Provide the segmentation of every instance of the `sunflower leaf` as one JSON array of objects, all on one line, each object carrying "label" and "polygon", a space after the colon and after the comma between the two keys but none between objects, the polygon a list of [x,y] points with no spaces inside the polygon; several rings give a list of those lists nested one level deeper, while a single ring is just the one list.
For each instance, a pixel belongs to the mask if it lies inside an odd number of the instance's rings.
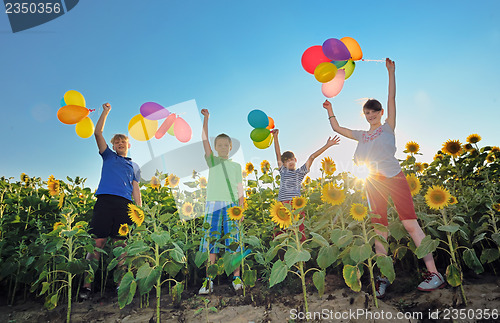
[{"label": "sunflower leaf", "polygon": [[168,232],[164,231],[160,233],[157,233],[155,232],[150,235],[151,239],[160,247],[162,247],[166,245],[170,240],[170,235]]},{"label": "sunflower leaf", "polygon": [[295,264],[300,261],[307,262],[311,257],[310,253],[309,252],[305,250],[301,250],[300,252],[295,249],[291,248],[289,248],[286,252],[284,258],[286,265],[290,268]]},{"label": "sunflower leaf", "polygon": [[269,281],[269,288],[283,281],[286,277],[288,272],[288,268],[285,262],[281,261],[282,260],[277,260],[273,265]]},{"label": "sunflower leaf", "polygon": [[360,277],[361,279],[361,274],[357,266],[345,265],[343,269],[343,276],[346,283],[353,291],[358,292],[361,290],[361,284]]},{"label": "sunflower leaf", "polygon": [[316,271],[313,275],[313,282],[315,287],[317,288],[320,298],[323,296],[325,288],[325,279],[326,275],[324,271]]},{"label": "sunflower leaf", "polygon": [[391,283],[394,281],[395,277],[395,273],[392,258],[388,256],[384,255],[381,255],[377,256],[376,261],[377,265],[380,270],[381,274],[387,277]]},{"label": "sunflower leaf", "polygon": [[327,246],[321,247],[319,253],[318,252],[317,262],[320,267],[320,268],[325,269],[334,263],[338,258],[339,254],[339,250],[336,246],[332,245]]},{"label": "sunflower leaf", "polygon": [[477,257],[476,253],[474,249],[468,249],[463,253],[463,257],[464,261],[469,268],[473,269],[476,274],[479,274],[485,271],[481,263]]},{"label": "sunflower leaf", "polygon": [[483,264],[490,263],[496,260],[500,257],[500,253],[498,249],[497,248],[493,249],[487,248],[489,249],[484,249],[480,257],[480,259]]},{"label": "sunflower leaf", "polygon": [[449,284],[453,287],[457,287],[461,285],[462,283],[462,275],[458,267],[454,264],[450,264],[447,268],[446,273],[446,279]]},{"label": "sunflower leaf", "polygon": [[438,227],[437,229],[441,231],[447,232],[454,233],[460,229],[460,226],[456,224],[451,224],[453,225],[443,225]]},{"label": "sunflower leaf", "polygon": [[435,251],[439,244],[439,241],[435,240],[433,240],[428,234],[422,241],[420,245],[415,251],[416,256],[420,259],[421,259],[426,256],[426,255]]},{"label": "sunflower leaf", "polygon": [[314,232],[311,232],[311,234],[313,237],[312,241],[317,243],[318,245],[323,246],[329,246],[329,244],[327,240],[322,236],[321,235]]}]

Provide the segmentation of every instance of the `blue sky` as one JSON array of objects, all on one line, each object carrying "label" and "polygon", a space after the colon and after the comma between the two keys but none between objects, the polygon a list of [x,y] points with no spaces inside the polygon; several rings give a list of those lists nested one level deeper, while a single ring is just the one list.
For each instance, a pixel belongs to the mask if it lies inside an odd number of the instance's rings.
[{"label": "blue sky", "polygon": [[[410,140],[418,141],[424,154],[419,160],[429,162],[446,139],[464,140],[471,132],[482,135],[481,145],[500,145],[498,126],[499,113],[500,64],[497,55],[500,51],[499,0],[464,1],[358,1],[354,4],[335,1],[134,1],[108,0],[103,1],[81,1],[73,10],[46,24],[18,33],[12,34],[6,13],[0,13],[0,61],[2,65],[0,105],[2,113],[0,175],[18,179],[21,172],[46,179],[51,173],[57,178],[81,176],[88,178],[87,184],[94,188],[99,181],[101,162],[94,139],[81,139],[74,133],[74,126],[63,125],[56,116],[61,96],[72,88],[85,96],[88,108],[98,108],[103,102],[111,102],[112,108],[104,133],[108,141],[113,134],[126,132],[128,123],[144,102],[153,101],[168,107],[185,102],[177,107],[193,128],[192,145],[200,139],[200,108],[208,108],[211,114],[209,134],[227,133],[242,143],[237,160],[259,163],[264,158],[276,165],[273,149],[260,150],[254,147],[249,137],[252,128],[245,118],[252,109],[261,109],[275,119],[280,135],[282,150],[293,150],[300,164],[333,134],[322,106],[324,100],[319,83],[301,67],[300,57],[308,47],[322,44],[326,39],[350,36],[358,41],[366,59],[381,59],[388,57],[396,61],[397,101],[397,157],[403,158],[404,144]],[[367,129],[358,100],[367,97],[377,98],[385,105],[387,98],[387,73],[384,63],[360,62],[339,95],[332,100],[340,124],[353,129]],[[339,169],[349,169],[356,143],[344,138],[340,145],[325,152],[336,161]],[[155,151],[160,154],[183,146],[171,136],[154,143]],[[144,143],[132,142],[131,156],[141,164],[147,163]],[[320,158],[313,165],[313,176],[319,176]],[[203,152],[193,151],[192,159],[201,158]],[[94,112],[90,115],[95,123],[99,115]]]}]

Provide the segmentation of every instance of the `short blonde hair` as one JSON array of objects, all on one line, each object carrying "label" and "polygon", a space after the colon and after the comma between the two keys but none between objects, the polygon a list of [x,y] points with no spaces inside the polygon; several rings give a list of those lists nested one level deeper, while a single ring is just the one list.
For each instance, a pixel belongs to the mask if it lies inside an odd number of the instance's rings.
[{"label": "short blonde hair", "polygon": [[128,141],[129,140],[128,136],[127,136],[124,134],[116,134],[112,137],[111,141],[111,145],[112,143],[114,146],[115,141],[120,140],[124,140]]}]

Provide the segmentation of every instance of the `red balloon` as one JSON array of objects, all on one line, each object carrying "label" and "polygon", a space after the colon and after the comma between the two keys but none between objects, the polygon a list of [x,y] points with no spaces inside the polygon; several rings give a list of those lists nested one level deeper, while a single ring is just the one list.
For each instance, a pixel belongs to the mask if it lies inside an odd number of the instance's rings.
[{"label": "red balloon", "polygon": [[317,66],[321,63],[326,62],[332,61],[323,53],[322,46],[318,45],[310,47],[304,52],[302,56],[301,61],[303,67],[308,73],[313,74]]},{"label": "red balloon", "polygon": [[175,122],[177,117],[176,114],[172,113],[164,120],[164,121],[160,127],[158,129],[155,134],[155,138],[157,139],[161,139],[174,123]]}]

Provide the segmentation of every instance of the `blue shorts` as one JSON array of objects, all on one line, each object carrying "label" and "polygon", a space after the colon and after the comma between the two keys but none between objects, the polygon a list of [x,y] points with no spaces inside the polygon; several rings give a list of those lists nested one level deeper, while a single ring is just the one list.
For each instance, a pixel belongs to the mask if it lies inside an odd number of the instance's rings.
[{"label": "blue shorts", "polygon": [[[209,244],[208,237],[210,232],[210,237],[220,239],[223,227],[224,231],[224,235],[234,231],[235,232],[225,239],[225,245],[230,246],[234,242],[239,242],[239,231],[237,223],[229,219],[227,212],[227,209],[238,205],[237,203],[221,201],[207,201],[206,206],[206,213],[204,219],[204,224],[206,223],[210,224],[210,229],[208,229],[201,241],[199,250],[203,252],[207,252],[207,245]],[[211,242],[209,246],[210,253],[219,253],[219,248],[213,244]],[[237,252],[241,251],[239,246],[236,251]],[[226,249],[231,252],[231,249]]]}]

